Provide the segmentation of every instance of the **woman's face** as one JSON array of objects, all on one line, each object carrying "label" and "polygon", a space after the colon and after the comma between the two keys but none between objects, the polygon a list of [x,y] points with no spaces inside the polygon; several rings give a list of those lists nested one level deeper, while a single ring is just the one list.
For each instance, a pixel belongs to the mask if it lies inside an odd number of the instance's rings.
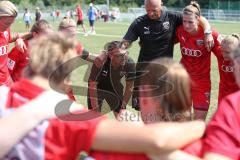
[{"label": "woman's face", "polygon": [[60,30],[62,32],[67,35],[72,37],[76,37],[77,33],[77,27],[73,26],[69,26],[69,27],[64,28]]},{"label": "woman's face", "polygon": [[237,42],[236,45],[234,44],[227,43],[224,39],[221,43],[221,50],[224,60],[230,60],[231,59],[230,55],[233,50],[234,50],[237,45]]},{"label": "woman's face", "polygon": [[0,17],[0,32],[3,32],[7,30],[11,25],[14,21],[15,19],[15,17],[7,16],[3,16],[5,17]]},{"label": "woman's face", "polygon": [[236,57],[235,57],[233,61],[234,63],[234,71],[235,79],[239,87],[240,87],[240,56]]},{"label": "woman's face", "polygon": [[196,33],[198,29],[199,22],[199,18],[195,16],[197,15],[194,14],[183,14],[183,26],[185,31],[191,34]]}]

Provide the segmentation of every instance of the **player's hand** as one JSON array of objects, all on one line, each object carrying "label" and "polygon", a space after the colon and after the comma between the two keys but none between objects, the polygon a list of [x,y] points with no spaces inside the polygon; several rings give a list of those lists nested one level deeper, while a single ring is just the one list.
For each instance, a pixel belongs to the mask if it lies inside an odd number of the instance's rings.
[{"label": "player's hand", "polygon": [[15,45],[18,50],[23,53],[27,50],[26,44],[25,44],[23,39],[22,38],[18,38],[15,42]]},{"label": "player's hand", "polygon": [[107,55],[106,51],[102,51],[98,56],[97,55],[94,61],[94,64],[97,65],[95,66],[99,68],[103,66],[103,65],[107,59]]},{"label": "player's hand", "polygon": [[214,40],[212,34],[205,34],[205,41],[204,39],[205,46],[208,52],[210,52],[214,46]]}]

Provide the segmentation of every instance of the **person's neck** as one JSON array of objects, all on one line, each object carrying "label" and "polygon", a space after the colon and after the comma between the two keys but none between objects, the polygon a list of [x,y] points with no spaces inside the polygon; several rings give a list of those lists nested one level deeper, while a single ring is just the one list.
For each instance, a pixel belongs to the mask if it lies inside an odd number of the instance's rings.
[{"label": "person's neck", "polygon": [[189,34],[193,36],[194,36],[198,34],[199,28],[198,26],[196,29],[196,30],[193,31]]},{"label": "person's neck", "polygon": [[34,77],[30,79],[33,83],[47,90],[51,90],[51,87],[49,85],[49,81],[47,79],[40,76],[34,76]]}]

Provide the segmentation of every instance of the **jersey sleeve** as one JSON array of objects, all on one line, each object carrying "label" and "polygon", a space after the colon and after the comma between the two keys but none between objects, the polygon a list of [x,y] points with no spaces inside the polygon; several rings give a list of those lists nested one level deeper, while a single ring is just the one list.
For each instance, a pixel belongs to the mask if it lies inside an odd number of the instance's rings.
[{"label": "jersey sleeve", "polygon": [[130,26],[131,27],[129,27],[127,32],[123,38],[125,40],[132,42],[138,39],[139,33],[137,28],[138,24],[137,19],[135,20],[134,21]]},{"label": "jersey sleeve", "polygon": [[91,147],[95,136],[95,132],[99,123],[106,118],[99,117],[101,118],[96,118],[92,120],[86,121],[76,121],[66,122],[55,119],[50,120],[49,124],[50,123],[45,136],[45,159],[68,159],[72,160],[77,158],[78,155],[81,151],[90,152]]},{"label": "jersey sleeve", "polygon": [[206,131],[206,136],[203,149],[204,153],[213,153],[220,154],[233,159],[239,159],[240,157],[240,146],[239,148],[240,142],[239,136],[240,134],[240,119],[239,121],[240,115],[239,116],[240,111],[238,110],[239,111],[234,110],[234,108],[230,100],[224,99],[220,104],[218,109],[213,118],[209,124]]},{"label": "jersey sleeve", "polygon": [[217,57],[221,56],[222,52],[221,54],[221,43],[223,39],[222,35],[218,33],[215,31],[214,30],[212,34],[213,36],[214,42],[214,46],[212,50],[212,51],[215,55]]},{"label": "jersey sleeve", "polygon": [[175,20],[175,24],[177,28],[179,26],[182,25],[183,20],[182,15],[182,13],[180,12],[171,12],[174,20]]}]

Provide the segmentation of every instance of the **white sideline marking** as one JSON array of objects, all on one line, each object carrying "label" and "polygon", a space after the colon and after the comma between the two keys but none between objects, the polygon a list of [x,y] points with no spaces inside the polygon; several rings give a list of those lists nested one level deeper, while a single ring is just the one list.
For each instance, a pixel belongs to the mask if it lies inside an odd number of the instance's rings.
[{"label": "white sideline marking", "polygon": [[[122,38],[124,36],[116,35],[110,35],[104,34],[100,34],[90,35],[89,33],[89,36],[93,36],[106,37],[111,37],[118,38]],[[78,32],[76,33],[85,34],[82,32]]]}]

